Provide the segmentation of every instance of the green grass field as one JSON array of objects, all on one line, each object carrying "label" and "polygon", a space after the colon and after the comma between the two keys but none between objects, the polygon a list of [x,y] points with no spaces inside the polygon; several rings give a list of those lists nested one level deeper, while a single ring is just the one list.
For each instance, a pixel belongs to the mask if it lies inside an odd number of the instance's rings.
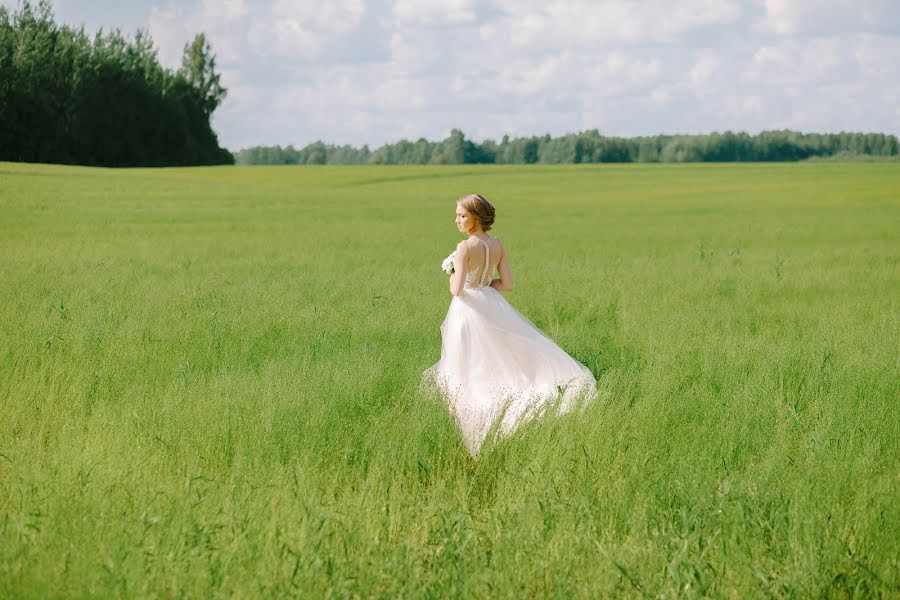
[{"label": "green grass field", "polygon": [[[91,597],[698,597],[898,597],[900,522],[900,164],[803,164],[449,167],[255,167],[117,170],[0,164],[0,598]],[[453,223],[456,197],[480,191],[497,205],[496,233],[509,250],[517,286],[506,298],[597,375],[602,397],[582,414],[536,421],[471,460],[441,399],[419,390],[420,372],[440,358],[440,326],[451,297],[439,263],[460,239]]]}]

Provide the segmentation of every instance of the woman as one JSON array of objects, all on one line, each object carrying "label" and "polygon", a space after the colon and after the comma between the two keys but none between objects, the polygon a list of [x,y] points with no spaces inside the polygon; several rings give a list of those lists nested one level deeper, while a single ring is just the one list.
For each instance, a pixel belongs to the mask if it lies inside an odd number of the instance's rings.
[{"label": "woman", "polygon": [[[596,391],[596,381],[589,369],[571,357],[505,300],[499,292],[513,290],[513,277],[508,254],[500,240],[488,234],[494,222],[495,209],[483,196],[476,194],[462,197],[457,202],[456,227],[469,237],[457,245],[449,287],[453,297],[441,327],[442,343],[440,361],[424,372],[424,379],[436,382],[447,400],[470,454],[476,456],[498,417],[500,435],[508,435],[520,424],[539,414],[554,401],[558,400],[561,414],[575,407],[578,397],[591,398]],[[491,278],[496,269],[500,278]]]}]

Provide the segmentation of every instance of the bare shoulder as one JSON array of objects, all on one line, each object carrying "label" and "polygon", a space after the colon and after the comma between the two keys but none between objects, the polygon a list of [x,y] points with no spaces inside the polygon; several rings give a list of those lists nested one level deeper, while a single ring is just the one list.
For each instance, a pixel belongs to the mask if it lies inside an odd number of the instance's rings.
[{"label": "bare shoulder", "polygon": [[495,237],[494,239],[496,240],[499,247],[501,257],[506,255],[506,251],[505,247],[500,239]]}]

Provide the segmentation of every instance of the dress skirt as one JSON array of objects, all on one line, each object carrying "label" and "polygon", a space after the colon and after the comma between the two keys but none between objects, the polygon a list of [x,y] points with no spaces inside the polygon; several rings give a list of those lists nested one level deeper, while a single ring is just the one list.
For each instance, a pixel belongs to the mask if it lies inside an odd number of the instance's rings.
[{"label": "dress skirt", "polygon": [[506,435],[512,433],[518,425],[543,413],[547,406],[557,406],[561,415],[578,405],[578,401],[592,399],[596,392],[596,380],[589,369],[570,356],[528,319],[509,304],[499,291],[489,286],[465,289],[462,295],[453,297],[441,328],[442,340],[440,360],[423,373],[423,381],[435,383],[444,397],[462,435],[464,443],[471,455],[476,456],[495,422],[499,418],[499,434]]}]

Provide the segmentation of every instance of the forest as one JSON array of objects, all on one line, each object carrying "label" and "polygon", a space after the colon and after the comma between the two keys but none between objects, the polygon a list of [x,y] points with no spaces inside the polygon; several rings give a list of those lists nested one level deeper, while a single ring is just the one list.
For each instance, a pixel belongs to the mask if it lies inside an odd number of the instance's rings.
[{"label": "forest", "polygon": [[34,162],[126,167],[220,164],[233,164],[233,154],[220,146],[209,120],[226,95],[209,42],[202,33],[186,44],[180,69],[170,70],[161,65],[150,37],[140,30],[130,39],[117,30],[87,35],[83,29],[56,24],[51,5],[45,0],[34,6],[24,1],[15,12],[0,6],[0,124],[0,161]]},{"label": "forest", "polygon": [[479,143],[466,138],[462,130],[454,129],[446,139],[436,142],[421,138],[415,141],[404,140],[383,145],[373,151],[367,146],[332,145],[317,141],[299,149],[289,146],[260,146],[243,149],[235,154],[237,164],[471,164],[478,163],[519,164],[542,163],[552,164],[581,163],[794,161],[817,157],[898,156],[898,140],[896,136],[879,133],[844,132],[831,134],[803,133],[787,130],[765,131],[756,135],[728,132],[699,135],[662,135],[635,137],[605,137],[597,129],[555,137],[548,135],[511,138],[505,135],[499,143],[489,139]]}]

